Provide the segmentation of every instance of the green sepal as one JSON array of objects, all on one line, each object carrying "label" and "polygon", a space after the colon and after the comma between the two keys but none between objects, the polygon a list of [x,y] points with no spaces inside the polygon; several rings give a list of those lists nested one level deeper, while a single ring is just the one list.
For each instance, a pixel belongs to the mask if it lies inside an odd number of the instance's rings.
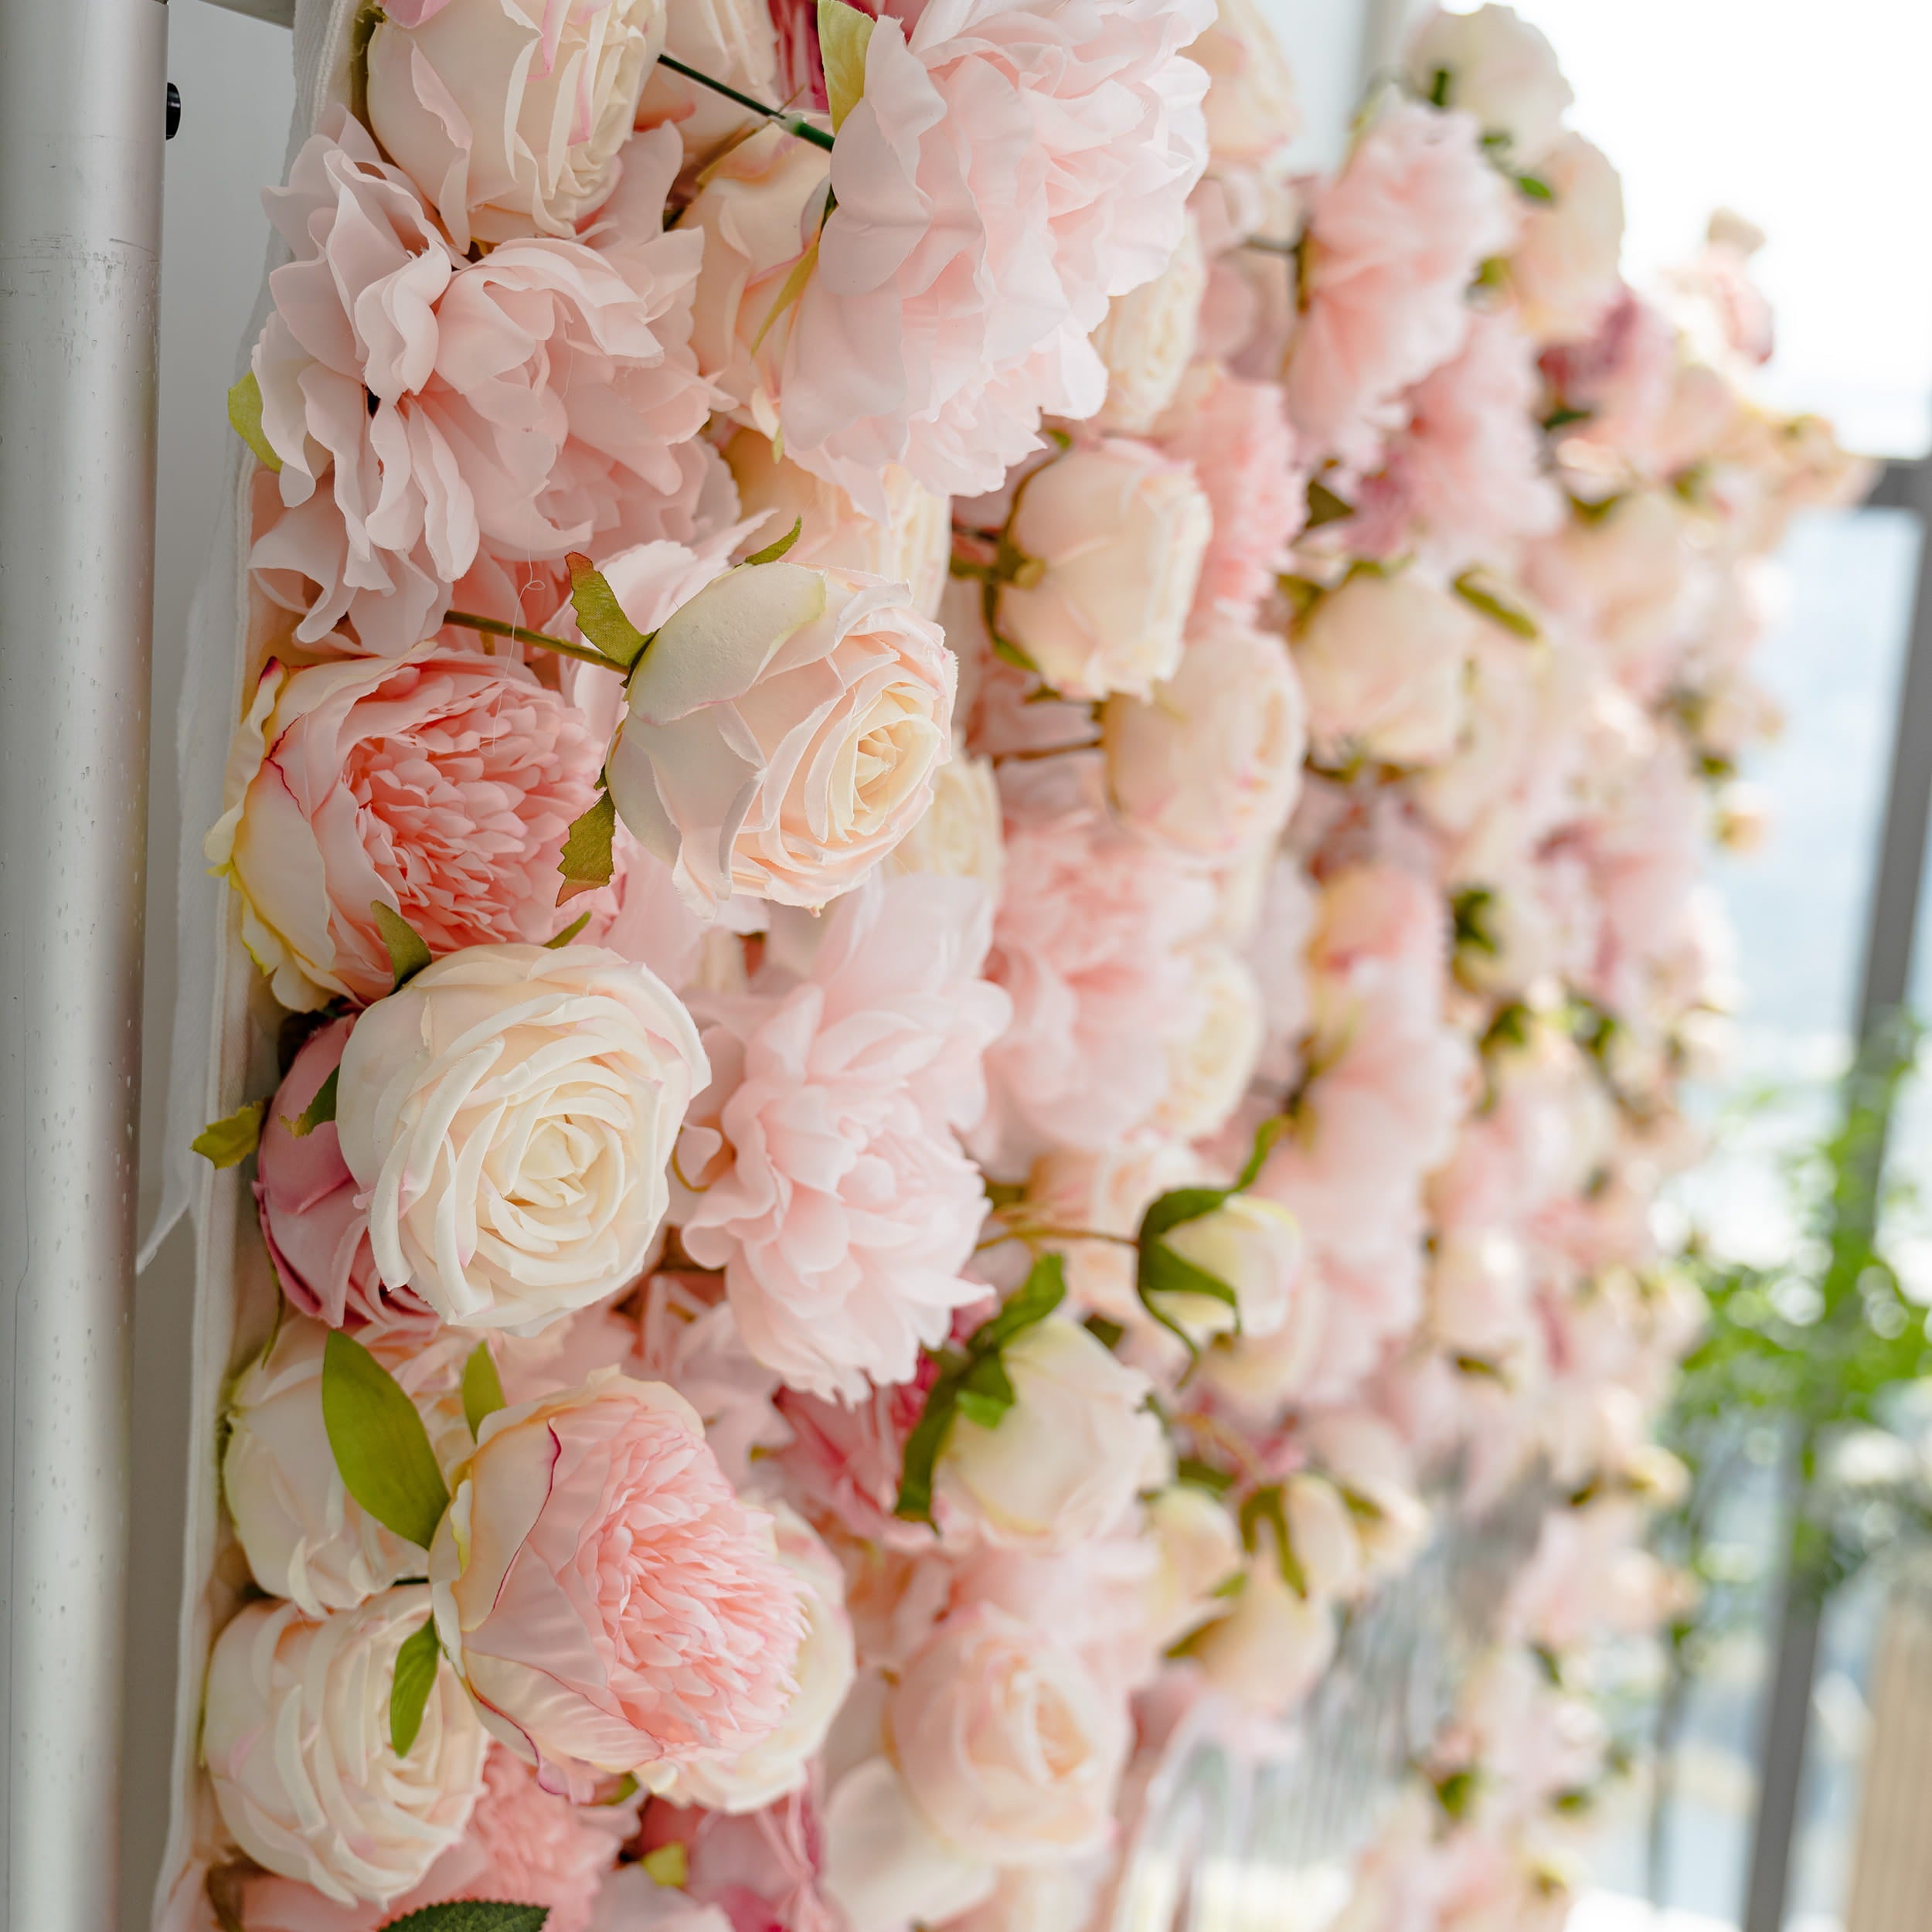
[{"label": "green sepal", "polygon": [[573,551],[566,556],[571,587],[571,604],[583,635],[617,668],[628,672],[650,642],[647,635],[638,631],[624,612],[605,576],[594,566],[587,556]]},{"label": "green sepal", "polygon": [[264,1099],[246,1104],[230,1115],[208,1124],[190,1143],[192,1151],[206,1158],[219,1170],[236,1166],[256,1151],[268,1103]]},{"label": "green sepal", "polygon": [[1492,888],[1480,885],[1469,886],[1458,893],[1451,901],[1453,947],[1458,951],[1466,950],[1494,957],[1502,949],[1491,920],[1497,896]]},{"label": "green sepal", "polygon": [[1536,641],[1541,637],[1540,628],[1528,611],[1500,595],[1482,581],[1480,572],[1466,570],[1454,580],[1451,587],[1455,594],[1476,611],[1506,631],[1526,641]]},{"label": "green sepal", "polygon": [[480,1437],[481,1424],[488,1416],[506,1406],[505,1398],[495,1362],[487,1343],[479,1343],[467,1359],[461,1376],[461,1393],[464,1415],[473,1438]]},{"label": "green sepal", "polygon": [[427,943],[399,912],[379,901],[371,903],[372,914],[389,957],[393,971],[392,992],[398,991],[431,963],[433,956]]},{"label": "green sepal", "polygon": [[546,949],[558,950],[569,945],[587,926],[592,915],[587,910],[556,934],[543,943]]},{"label": "green sepal", "polygon": [[1225,1495],[1233,1486],[1235,1477],[1197,1457],[1184,1457],[1177,1459],[1174,1479],[1178,1485],[1199,1488],[1216,1496]]},{"label": "green sepal", "polygon": [[336,1120],[340,1065],[329,1072],[301,1115],[284,1120],[294,1137],[307,1138],[320,1125]]},{"label": "green sepal", "polygon": [[434,1685],[441,1661],[441,1651],[433,1615],[403,1642],[396,1654],[389,1702],[390,1745],[398,1758],[407,1756],[419,1734],[430,1695]]},{"label": "green sepal", "polygon": [[1353,516],[1355,508],[1318,478],[1312,478],[1308,485],[1306,529],[1312,530]]},{"label": "green sepal", "polygon": [[[750,554],[743,560],[747,565],[763,565],[781,560],[798,541],[802,532],[802,518],[798,518],[788,532],[770,544]],[[821,0],[821,10],[831,0]]]},{"label": "green sepal", "polygon": [[540,1932],[549,1917],[550,1908],[542,1905],[495,1901],[461,1900],[430,1905],[386,1923],[380,1932]]},{"label": "green sepal", "polygon": [[1434,70],[1429,90],[1426,97],[1429,104],[1439,108],[1447,107],[1450,101],[1453,82],[1452,71],[1445,66]]},{"label": "green sepal", "polygon": [[226,392],[227,420],[265,468],[278,473],[283,467],[281,460],[267,440],[262,425],[263,400],[258,380],[252,368]]},{"label": "green sepal", "polygon": [[617,818],[614,800],[607,788],[601,791],[594,803],[570,825],[556,868],[566,882],[560,898],[609,885],[614,872],[613,845]]},{"label": "green sepal", "polygon": [[831,120],[835,133],[863,96],[867,51],[875,22],[872,18],[840,0],[818,0],[817,15],[818,41]]},{"label": "green sepal", "polygon": [[614,1808],[626,1802],[641,1789],[638,1780],[633,1773],[625,1773],[614,1781],[607,1793],[603,1792],[600,1787],[600,1794],[594,1801],[596,1806],[601,1808]]},{"label": "green sepal", "polygon": [[1017,1400],[1010,1380],[996,1352],[982,1356],[972,1365],[961,1380],[957,1399],[957,1412],[981,1427],[995,1428]]},{"label": "green sepal", "polygon": [[421,1417],[410,1397],[368,1349],[340,1330],[332,1330],[326,1338],[321,1393],[325,1430],[338,1472],[350,1496],[369,1515],[406,1540],[427,1549],[450,1501],[448,1492]]},{"label": "green sepal", "polygon": [[1083,1325],[1110,1352],[1116,1349],[1126,1332],[1124,1325],[1100,1314],[1090,1314],[1084,1319]]},{"label": "green sepal", "polygon": [[1308,1593],[1307,1578],[1294,1555],[1286,1518],[1284,1493],[1280,1484],[1269,1484],[1253,1492],[1243,1502],[1237,1517],[1243,1546],[1251,1556],[1260,1553],[1261,1529],[1264,1525],[1274,1534],[1278,1570],[1284,1583],[1294,1593],[1305,1598]]},{"label": "green sepal", "polygon": [[1516,189],[1526,199],[1540,203],[1553,203],[1557,197],[1549,182],[1536,175],[1526,172],[1519,174],[1514,178]]}]

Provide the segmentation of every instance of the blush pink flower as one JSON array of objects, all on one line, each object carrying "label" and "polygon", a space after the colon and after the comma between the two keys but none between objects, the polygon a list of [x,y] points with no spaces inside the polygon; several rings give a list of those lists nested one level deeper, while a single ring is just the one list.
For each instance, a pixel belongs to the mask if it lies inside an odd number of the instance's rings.
[{"label": "blush pink flower", "polygon": [[1475,314],[1463,351],[1410,392],[1408,423],[1390,444],[1387,466],[1359,499],[1350,546],[1370,555],[1390,555],[1410,548],[1452,570],[1474,562],[1507,562],[1522,539],[1549,533],[1561,522],[1564,507],[1560,493],[1543,468],[1543,443],[1536,421],[1542,401],[1534,345],[1507,310]]},{"label": "blush pink flower", "polygon": [[1189,462],[1211,508],[1212,532],[1204,557],[1193,610],[1197,624],[1216,614],[1251,621],[1284,564],[1287,547],[1301,529],[1306,516],[1306,479],[1279,385],[1234,377],[1215,364],[1200,363],[1189,371],[1173,404],[1157,427],[1156,439],[1168,454]]},{"label": "blush pink flower", "polygon": [[485,1420],[429,1559],[438,1632],[493,1734],[537,1767],[543,1787],[588,1801],[601,1777],[687,1764],[709,1753],[743,1751],[770,1733],[786,1715],[804,1622],[798,1586],[778,1560],[770,1516],[739,1503],[707,1447],[696,1413],[670,1389],[604,1370],[577,1389],[497,1411]]},{"label": "blush pink flower", "polygon": [[988,1057],[996,1165],[1022,1172],[1036,1155],[1054,1148],[1104,1148],[1147,1122],[1167,1094],[1168,1043],[1190,1036],[1196,1021],[1189,944],[1212,920],[1215,898],[1210,882],[1173,849],[1119,825],[1105,804],[1097,753],[1077,753],[1036,764],[1005,766],[1000,775],[1008,812],[1005,883],[988,971],[1012,997],[1013,1022]]},{"label": "blush pink flower", "polygon": [[[1205,163],[1204,73],[1178,53],[1210,15],[1199,0],[934,0],[879,19],[869,39],[862,97],[842,123],[829,172],[836,204],[814,243],[808,228],[706,267],[742,290],[720,345],[736,400],[756,427],[782,430],[786,455],[874,509],[878,471],[896,462],[939,494],[978,494],[998,487],[1005,468],[1035,447],[1040,411],[1090,416],[1104,400],[1106,369],[1087,339],[1111,299],[1159,275],[1182,239],[1185,199]],[[816,249],[803,290],[774,327],[764,327],[793,264]]]},{"label": "blush pink flower", "polygon": [[733,1932],[842,1932],[845,1921],[825,1900],[820,1889],[824,1846],[817,1805],[810,1792],[797,1792],[757,1812],[740,1815],[656,1802],[645,1814],[641,1841],[648,1852],[675,1843],[685,1851],[687,1895],[695,1902],[722,1911]]},{"label": "blush pink flower", "polygon": [[709,459],[692,444],[712,401],[687,343],[700,240],[657,232],[658,210],[682,153],[674,130],[638,136],[627,180],[595,244],[543,236],[505,241],[480,261],[468,262],[443,237],[405,176],[380,160],[368,134],[340,111],[297,156],[287,186],[267,196],[271,217],[294,258],[270,277],[274,308],[251,359],[260,400],[260,440],[277,457],[277,505],[250,557],[270,598],[303,616],[296,634],[311,642],[346,621],[364,649],[393,656],[435,631],[454,586],[486,552],[532,560],[669,533],[702,485]]},{"label": "blush pink flower", "polygon": [[291,1128],[339,1064],[353,1021],[345,1016],[314,1032],[296,1056],[270,1105],[262,1128],[253,1190],[265,1245],[283,1292],[293,1307],[328,1325],[363,1332],[428,1333],[439,1325],[437,1315],[410,1288],[389,1289],[380,1280],[372,1253],[367,1214],[359,1198],[360,1191],[342,1154],[335,1121],[323,1121],[306,1136],[297,1136]]},{"label": "blush pink flower", "polygon": [[[957,1138],[977,1124],[985,1103],[981,1055],[1006,1023],[1008,998],[979,977],[990,925],[986,896],[974,881],[905,874],[848,898],[832,913],[808,975],[791,988],[702,1003],[715,1068],[716,1125],[688,1128],[679,1165],[694,1187],[681,1237],[694,1260],[724,1268],[728,1298],[748,1349],[792,1387],[854,1401],[872,1384],[901,1382],[914,1372],[920,1350],[945,1338],[954,1310],[986,1292],[964,1274],[985,1213],[980,1176]],[[693,1111],[701,1122],[710,1110],[702,1096]]]},{"label": "blush pink flower", "polygon": [[1465,295],[1481,262],[1506,249],[1517,226],[1505,182],[1479,149],[1477,124],[1470,117],[1393,99],[1358,143],[1341,173],[1316,191],[1311,204],[1306,276],[1308,305],[1292,342],[1285,379],[1291,417],[1314,453],[1332,454],[1352,467],[1372,468],[1381,435],[1400,423],[1400,394],[1460,351],[1471,314]]},{"label": "blush pink flower", "polygon": [[339,994],[368,1002],[389,991],[394,971],[373,912],[378,904],[400,914],[437,954],[487,942],[548,939],[558,929],[556,861],[570,823],[594,801],[604,749],[570,706],[518,665],[423,645],[398,661],[352,659],[294,670],[270,661],[231,758],[231,804],[207,839],[208,855],[232,880],[240,902],[243,937],[284,1005],[304,1009]]}]

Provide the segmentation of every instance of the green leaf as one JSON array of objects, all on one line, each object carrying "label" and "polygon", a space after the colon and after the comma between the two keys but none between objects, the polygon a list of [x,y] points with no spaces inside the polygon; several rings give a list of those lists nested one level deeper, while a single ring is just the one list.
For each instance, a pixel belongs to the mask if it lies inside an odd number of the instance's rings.
[{"label": "green leaf", "polygon": [[332,1330],[325,1340],[321,1399],[325,1429],[338,1472],[349,1495],[366,1513],[405,1539],[427,1549],[450,1498],[423,1420],[410,1397],[366,1348],[340,1330]]},{"label": "green leaf", "polygon": [[488,1344],[480,1342],[467,1359],[461,1378],[461,1391],[464,1415],[473,1437],[479,1437],[482,1423],[491,1414],[506,1406],[500,1377]]},{"label": "green leaf", "polygon": [[1306,528],[1315,529],[1354,515],[1354,507],[1318,478],[1311,480],[1307,490],[1308,511]]},{"label": "green leaf", "polygon": [[968,1353],[975,1355],[1001,1349],[1024,1331],[1051,1315],[1065,1298],[1064,1264],[1061,1255],[1049,1253],[1036,1259],[1024,1283],[994,1315],[977,1329],[968,1342]]},{"label": "green leaf", "polygon": [[672,1841],[645,1854],[640,1862],[656,1885],[669,1889],[683,1889],[689,1882],[689,1862],[686,1848],[682,1842]]},{"label": "green leaf", "polygon": [[1016,1402],[1016,1393],[997,1352],[992,1352],[978,1359],[961,1381],[957,1400],[958,1412],[981,1427],[995,1428]]},{"label": "green leaf", "polygon": [[594,804],[570,825],[560,855],[558,868],[566,883],[560,895],[561,899],[610,884],[614,869],[612,849],[617,820],[614,800],[607,789],[600,791]]},{"label": "green leaf", "polygon": [[1459,951],[1465,949],[1492,957],[1498,955],[1501,946],[1491,922],[1497,895],[1488,886],[1472,885],[1456,894],[1451,902],[1454,948]]},{"label": "green leaf", "polygon": [[256,1150],[268,1102],[263,1099],[246,1104],[230,1115],[209,1124],[191,1142],[192,1151],[205,1157],[218,1169],[235,1167]]},{"label": "green leaf", "polygon": [[841,0],[818,0],[817,18],[819,44],[832,121],[835,133],[863,96],[867,49],[875,23],[872,19]]},{"label": "green leaf", "polygon": [[566,555],[571,584],[571,603],[582,634],[617,668],[629,671],[648,645],[649,638],[636,629],[622,609],[605,576],[594,566],[587,556],[573,551]]},{"label": "green leaf", "polygon": [[1086,1317],[1083,1325],[1109,1352],[1116,1349],[1126,1332],[1124,1325],[1103,1315],[1094,1314]]},{"label": "green leaf", "polygon": [[1294,1553],[1286,1519],[1284,1494],[1280,1484],[1270,1484],[1255,1491],[1244,1500],[1239,1512],[1238,1522],[1243,1547],[1252,1555],[1260,1551],[1261,1529],[1264,1525],[1273,1535],[1280,1573],[1285,1584],[1297,1594],[1305,1597],[1308,1593],[1306,1577]]},{"label": "green leaf", "polygon": [[[802,518],[796,519],[789,531],[770,544],[750,554],[744,561],[747,565],[761,565],[781,560],[786,556],[798,540],[802,531]],[[821,7],[829,1],[821,0]]]},{"label": "green leaf", "polygon": [[550,1914],[548,1906],[494,1901],[464,1900],[430,1905],[386,1923],[380,1932],[540,1932]]},{"label": "green leaf", "polygon": [[1186,1457],[1176,1460],[1175,1479],[1177,1483],[1203,1490],[1216,1497],[1225,1494],[1233,1486],[1235,1477],[1197,1458]]},{"label": "green leaf", "polygon": [[899,1519],[932,1525],[933,1478],[937,1462],[956,1413],[961,1370],[944,1369],[928,1391],[924,1407],[903,1446],[900,1491],[895,1502],[894,1514]]},{"label": "green leaf", "polygon": [[1541,635],[1539,627],[1529,612],[1485,585],[1478,571],[1465,571],[1454,580],[1452,587],[1456,594],[1472,608],[1509,632],[1527,641],[1536,641]]},{"label": "green leaf", "polygon": [[252,369],[227,392],[227,416],[230,425],[266,468],[278,473],[283,466],[280,457],[267,440],[262,425],[263,400],[257,376]]},{"label": "green leaf", "polygon": [[432,954],[426,942],[396,910],[379,902],[372,902],[371,909],[374,920],[389,956],[393,975],[392,992],[400,989],[432,962]]},{"label": "green leaf", "polygon": [[406,1757],[419,1734],[430,1694],[434,1685],[441,1662],[441,1651],[433,1615],[405,1641],[396,1655],[390,1697],[389,1724],[391,1746],[398,1757]]},{"label": "green leaf", "polygon": [[306,1138],[322,1124],[336,1120],[340,1066],[329,1071],[310,1102],[300,1115],[290,1120],[284,1116],[284,1121],[294,1137]]},{"label": "green leaf", "polygon": [[591,913],[587,910],[562,930],[543,944],[546,949],[560,949],[569,944],[584,928],[591,917]]},{"label": "green leaf", "polygon": [[1548,182],[1538,175],[1522,172],[1515,176],[1515,185],[1519,192],[1527,199],[1539,203],[1553,203],[1556,199],[1554,192]]}]

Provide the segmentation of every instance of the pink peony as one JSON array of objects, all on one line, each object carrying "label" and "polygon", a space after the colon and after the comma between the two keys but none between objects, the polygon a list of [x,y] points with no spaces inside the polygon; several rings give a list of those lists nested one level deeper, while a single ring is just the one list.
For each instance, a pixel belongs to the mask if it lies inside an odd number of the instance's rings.
[{"label": "pink peony", "polygon": [[689,1764],[709,1753],[743,1751],[770,1733],[786,1715],[804,1624],[798,1587],[777,1558],[770,1517],[739,1504],[704,1442],[697,1414],[670,1389],[604,1370],[577,1390],[498,1410],[486,1419],[429,1559],[437,1630],[494,1735],[537,1765],[543,1786],[587,1801],[603,1776]]},{"label": "pink peony", "polygon": [[1505,182],[1482,155],[1471,117],[1393,99],[1359,141],[1342,173],[1317,190],[1311,201],[1306,274],[1308,306],[1292,343],[1285,379],[1291,417],[1315,452],[1326,452],[1358,468],[1372,468],[1380,435],[1400,423],[1399,395],[1459,352],[1471,312],[1464,298],[1481,262],[1506,249],[1517,225]]},{"label": "pink peony", "polygon": [[274,310],[253,354],[263,439],[277,458],[279,509],[259,535],[250,560],[270,597],[303,616],[297,635],[314,641],[346,620],[364,649],[394,656],[436,629],[454,586],[485,553],[536,560],[657,535],[696,497],[713,459],[689,440],[704,424],[711,399],[686,344],[699,242],[657,232],[658,210],[681,151],[671,130],[636,138],[631,175],[596,245],[547,237],[510,240],[471,264],[440,235],[405,176],[383,162],[361,126],[339,111],[298,155],[287,187],[267,195],[271,217],[295,257],[271,275]]},{"label": "pink peony", "polygon": [[[1206,77],[1178,52],[1206,23],[1201,0],[930,0],[908,27],[887,13],[870,33],[862,96],[843,121],[829,168],[836,204],[814,243],[809,225],[754,241],[740,220],[705,270],[736,288],[714,351],[747,420],[782,432],[786,455],[874,508],[879,471],[896,462],[939,494],[977,494],[998,486],[1007,467],[1035,447],[1040,411],[1090,416],[1104,399],[1106,370],[1087,340],[1111,298],[1159,275],[1182,237],[1185,201],[1206,160],[1200,104]],[[794,306],[765,327],[801,251],[813,264]],[[723,203],[701,194],[693,213],[709,227]],[[790,205],[808,206],[817,190],[787,192]]]},{"label": "pink peony", "polygon": [[292,671],[271,659],[239,737],[230,773],[242,789],[207,839],[209,856],[227,872],[240,897],[244,939],[284,1005],[308,1009],[337,994],[368,1002],[389,992],[394,971],[373,913],[379,903],[400,913],[437,954],[496,940],[546,940],[566,921],[557,913],[557,859],[570,825],[594,799],[603,749],[573,709],[519,666],[424,645],[398,661],[354,659]]},{"label": "pink peony", "polygon": [[1190,463],[1211,509],[1213,526],[1195,600],[1194,618],[1198,624],[1216,614],[1251,621],[1270,593],[1291,541],[1301,531],[1306,515],[1306,481],[1279,385],[1234,377],[1213,364],[1197,364],[1189,373],[1172,406],[1157,426],[1156,439],[1167,453]]},{"label": "pink peony", "polygon": [[379,1279],[371,1250],[368,1219],[355,1181],[341,1153],[336,1124],[329,1120],[300,1138],[291,1129],[328,1077],[338,1069],[353,1022],[344,1016],[313,1033],[295,1057],[269,1107],[261,1133],[253,1190],[265,1244],[283,1292],[294,1307],[329,1325],[363,1331],[428,1332],[438,1325],[438,1316],[411,1289],[389,1289]]},{"label": "pink peony", "polygon": [[1103,1148],[1148,1121],[1167,1094],[1167,1044],[1190,1036],[1196,1024],[1189,942],[1207,927],[1214,911],[1213,886],[1179,854],[1117,824],[1103,802],[1097,756],[1078,753],[1036,764],[1009,764],[1000,774],[1008,811],[1005,882],[988,971],[1012,997],[1013,1022],[988,1058],[998,1168],[1022,1172],[1036,1155],[1056,1147]]},{"label": "pink peony", "polygon": [[718,1076],[712,1093],[716,1124],[688,1130],[679,1164],[694,1188],[681,1236],[695,1260],[724,1268],[730,1304],[750,1352],[795,1388],[853,1401],[872,1383],[902,1382],[914,1371],[920,1349],[944,1339],[955,1308],[983,1297],[985,1287],[964,1277],[985,1209],[979,1177],[956,1138],[976,1124],[985,1104],[981,1056],[1007,1019],[1007,998],[979,977],[988,927],[986,896],[974,882],[912,874],[884,881],[841,903],[829,919],[810,972],[797,985],[702,1005]]},{"label": "pink peony", "polygon": [[641,1840],[648,1852],[675,1843],[685,1850],[688,1894],[693,1901],[722,1910],[733,1932],[842,1932],[842,1922],[821,1896],[820,1877],[824,1855],[815,1801],[808,1792],[798,1792],[753,1814],[738,1816],[654,1802],[645,1812]]},{"label": "pink peony", "polygon": [[1543,442],[1535,421],[1542,403],[1534,345],[1508,311],[1476,312],[1463,351],[1410,391],[1409,423],[1390,444],[1387,467],[1359,499],[1350,546],[1368,554],[1389,555],[1411,549],[1453,570],[1475,562],[1507,562],[1521,539],[1549,533],[1561,522],[1565,505],[1556,485],[1543,471]]}]

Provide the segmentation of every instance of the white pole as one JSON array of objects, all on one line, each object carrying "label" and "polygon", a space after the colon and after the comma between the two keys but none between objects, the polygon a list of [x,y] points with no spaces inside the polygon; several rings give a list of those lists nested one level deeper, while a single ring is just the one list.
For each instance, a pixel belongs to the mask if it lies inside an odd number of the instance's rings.
[{"label": "white pole", "polygon": [[0,1889],[6,1927],[27,1932],[109,1932],[118,1920],[117,1806],[129,1451],[126,1426],[133,1247],[154,498],[155,382],[166,14],[161,0],[0,0]]}]

